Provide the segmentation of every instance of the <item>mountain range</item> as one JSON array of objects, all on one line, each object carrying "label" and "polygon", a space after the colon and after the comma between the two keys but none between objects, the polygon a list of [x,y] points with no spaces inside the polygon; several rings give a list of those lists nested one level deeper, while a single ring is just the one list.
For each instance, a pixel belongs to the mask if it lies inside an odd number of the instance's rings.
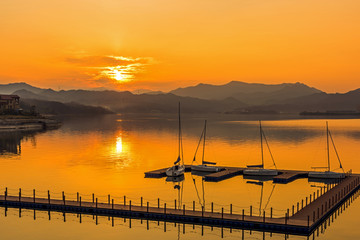
[{"label": "mountain range", "polygon": [[360,89],[341,94],[329,94],[317,89],[301,83],[263,84],[233,81],[223,85],[200,84],[184,88],[178,88],[167,93],[157,92],[150,92],[134,94],[128,91],[94,90],[63,90],[57,91],[50,89],[44,89],[35,87],[25,83],[13,83],[0,85],[0,94],[16,94],[20,96],[22,101],[41,101],[42,107],[47,102],[52,102],[52,107],[56,102],[64,104],[83,105],[97,107],[96,112],[103,112],[99,108],[103,108],[105,112],[111,111],[119,113],[177,112],[177,102],[181,102],[183,112],[192,113],[249,113],[253,112],[260,113],[287,112],[292,113],[304,111],[342,111],[347,110],[352,111],[360,109]]}]

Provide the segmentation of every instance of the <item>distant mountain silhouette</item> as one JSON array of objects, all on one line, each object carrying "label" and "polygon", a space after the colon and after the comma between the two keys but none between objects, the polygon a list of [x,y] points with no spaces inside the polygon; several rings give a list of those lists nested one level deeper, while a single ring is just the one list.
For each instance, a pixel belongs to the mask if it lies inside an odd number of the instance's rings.
[{"label": "distant mountain silhouette", "polygon": [[116,112],[130,112],[134,113],[157,112],[177,112],[176,104],[180,101],[184,112],[193,113],[220,112],[228,111],[238,107],[244,107],[247,105],[235,99],[230,98],[219,101],[220,100],[206,100],[188,97],[180,97],[173,94],[144,94],[136,95],[126,91],[122,92],[112,91],[94,91],[82,90],[56,91],[49,89],[47,89],[37,94],[26,90],[20,90],[13,92],[22,98],[31,99],[35,99],[47,101],[53,101],[65,103],[74,102],[85,105],[98,106],[104,107]]},{"label": "distant mountain silhouette", "polygon": [[[152,92],[148,94],[134,94],[128,91],[121,92],[108,90],[102,91],[80,90],[67,90],[55,91],[51,89],[46,89],[36,88],[24,83],[3,85],[0,85],[0,93],[7,93],[11,89],[17,89],[13,93],[19,95],[22,100],[32,99],[56,102],[65,104],[74,103],[96,107],[102,107],[118,113],[147,113],[152,112],[175,113],[177,110],[176,105],[180,101],[182,105],[182,112],[187,113],[265,113],[269,114],[279,112],[325,111],[340,111],[349,110],[351,111],[360,110],[360,89],[355,90],[344,94],[328,94],[319,90],[300,83],[291,84],[287,83],[274,85],[258,84],[252,84],[234,81],[227,84],[218,86],[206,84],[200,84],[196,86],[174,90],[169,93],[158,93]],[[194,95],[189,97],[185,95]],[[183,95],[179,96],[175,94]]]},{"label": "distant mountain silhouette", "polygon": [[302,97],[294,98],[290,98],[285,101],[286,102],[274,104],[267,104],[256,106],[250,107],[250,109],[263,111],[266,110],[271,110],[283,112],[292,112],[315,111],[360,111],[360,89],[359,89],[342,94],[340,93],[332,94],[322,93],[318,93]]},{"label": "distant mountain silhouette", "polygon": [[34,93],[39,93],[45,90],[40,88],[34,87],[26,83],[22,82],[19,83],[1,84],[0,85],[0,94],[11,94],[16,91],[21,90],[26,90],[30,91]]},{"label": "distant mountain silhouette", "polygon": [[76,103],[63,103],[52,101],[47,101],[35,99],[21,99],[20,106],[24,111],[29,112],[31,111],[32,106],[36,106],[36,111],[42,114],[63,115],[92,115],[109,114],[114,113],[104,108],[100,107],[87,106]]},{"label": "distant mountain silhouette", "polygon": [[170,92],[176,95],[180,96],[197,97],[195,98],[220,100],[229,97],[231,97],[250,105],[259,105],[271,102],[276,103],[280,102],[289,98],[305,96],[316,93],[321,93],[322,91],[307,86],[307,85],[300,83],[287,83],[270,85],[255,83],[248,83],[236,81],[233,81],[223,85],[198,84],[197,86],[176,89]]}]

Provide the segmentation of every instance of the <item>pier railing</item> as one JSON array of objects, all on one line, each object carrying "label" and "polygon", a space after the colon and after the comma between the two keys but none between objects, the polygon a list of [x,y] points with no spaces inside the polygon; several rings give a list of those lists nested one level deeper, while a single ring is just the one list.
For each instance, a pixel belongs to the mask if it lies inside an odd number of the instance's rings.
[{"label": "pier railing", "polygon": [[349,195],[359,188],[360,181],[360,177],[356,176],[350,176],[333,183],[332,183],[318,189],[311,194],[284,211],[272,208],[268,209],[259,209],[252,206],[246,208],[238,205],[230,204],[226,206],[217,204],[211,202],[205,205],[197,203],[194,201],[190,202],[166,201],[159,198],[150,200],[140,197],[136,199],[130,199],[126,196],[121,197],[109,195],[101,195],[59,192],[28,190],[24,189],[13,189],[5,188],[0,196],[0,205],[29,208],[52,209],[63,211],[67,211],[98,214],[128,214],[136,216],[143,216],[152,218],[181,220],[184,221],[195,221],[236,225],[251,222],[252,226],[261,226],[265,224],[286,226],[290,225],[299,227],[300,230],[309,229],[320,222],[347,199]]}]

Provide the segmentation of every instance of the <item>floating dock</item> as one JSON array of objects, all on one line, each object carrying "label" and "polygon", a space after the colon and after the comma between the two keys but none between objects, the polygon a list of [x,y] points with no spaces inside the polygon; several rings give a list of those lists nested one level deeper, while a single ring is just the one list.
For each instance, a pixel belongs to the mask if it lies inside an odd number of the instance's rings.
[{"label": "floating dock", "polygon": [[[245,168],[220,166],[219,167],[221,169],[219,172],[209,173],[204,176],[205,181],[214,182],[218,182],[235,176],[242,175]],[[271,178],[274,183],[281,183],[285,184],[301,178],[308,178],[309,171],[295,170],[278,170],[279,175]],[[159,178],[166,177],[166,173],[167,168],[162,169],[146,172],[145,173],[145,178]],[[191,165],[185,165],[185,172],[191,172]]]},{"label": "floating dock", "polygon": [[326,189],[322,190],[306,198],[305,202],[297,203],[295,212],[294,204],[290,215],[290,209],[283,217],[277,218],[272,217],[272,212],[266,214],[264,211],[262,216],[257,216],[241,214],[235,214],[231,212],[224,212],[224,208],[219,212],[200,210],[183,205],[181,209],[167,208],[166,203],[162,206],[149,206],[149,203],[133,206],[131,202],[122,204],[114,204],[113,200],[106,203],[91,202],[82,202],[80,197],[77,201],[66,200],[64,194],[62,199],[50,199],[50,194],[45,198],[29,197],[22,197],[20,191],[18,196],[8,196],[6,190],[4,195],[0,195],[0,206],[7,208],[21,208],[38,210],[43,211],[53,211],[95,215],[119,217],[124,217],[144,219],[160,221],[185,223],[210,226],[214,226],[243,229],[251,229],[272,232],[309,236],[322,222],[347,201],[348,201],[359,188],[360,184],[360,175],[352,175],[342,179],[339,183],[328,185]]}]

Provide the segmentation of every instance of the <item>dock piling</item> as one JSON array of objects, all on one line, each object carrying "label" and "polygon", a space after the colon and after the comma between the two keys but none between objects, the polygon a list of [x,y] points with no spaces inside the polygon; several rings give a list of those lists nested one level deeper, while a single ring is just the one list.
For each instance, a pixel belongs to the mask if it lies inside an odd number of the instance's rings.
[{"label": "dock piling", "polygon": [[271,206],[270,211],[270,218],[272,218],[273,212],[273,208]]},{"label": "dock piling", "polygon": [[34,199],[36,199],[35,190],[34,188],[33,190],[33,202],[35,203],[36,200]]},{"label": "dock piling", "polygon": [[252,204],[250,207],[250,216],[252,216]]},{"label": "dock piling", "polygon": [[21,202],[21,188],[19,188],[19,202]]},{"label": "dock piling", "polygon": [[230,213],[232,216],[232,204],[230,204]]},{"label": "dock piling", "polygon": [[185,217],[185,204],[183,204],[183,214]]},{"label": "dock piling", "polygon": [[213,213],[213,202],[211,202],[211,213]]},{"label": "dock piling", "polygon": [[147,202],[147,214],[149,211],[149,202]]},{"label": "dock piling", "polygon": [[77,192],[77,202],[79,202],[79,192]]},{"label": "dock piling", "polygon": [[95,200],[95,196],[93,192],[92,194],[92,201],[94,204]]},{"label": "dock piling", "polygon": [[50,204],[50,191],[48,189],[48,204]]},{"label": "dock piling", "polygon": [[110,194],[108,194],[108,203],[110,206]]},{"label": "dock piling", "polygon": [[221,217],[223,220],[224,209],[222,206]]},{"label": "dock piling", "polygon": [[95,206],[97,210],[98,204],[98,198],[96,198],[96,203]]},{"label": "dock piling", "polygon": [[81,208],[81,196],[79,196],[79,205]]},{"label": "dock piling", "polygon": [[114,199],[112,199],[112,211],[114,208]]},{"label": "dock piling", "polygon": [[131,199],[129,202],[129,211],[131,211]]},{"label": "dock piling", "polygon": [[158,208],[160,208],[160,199],[158,197]]}]

